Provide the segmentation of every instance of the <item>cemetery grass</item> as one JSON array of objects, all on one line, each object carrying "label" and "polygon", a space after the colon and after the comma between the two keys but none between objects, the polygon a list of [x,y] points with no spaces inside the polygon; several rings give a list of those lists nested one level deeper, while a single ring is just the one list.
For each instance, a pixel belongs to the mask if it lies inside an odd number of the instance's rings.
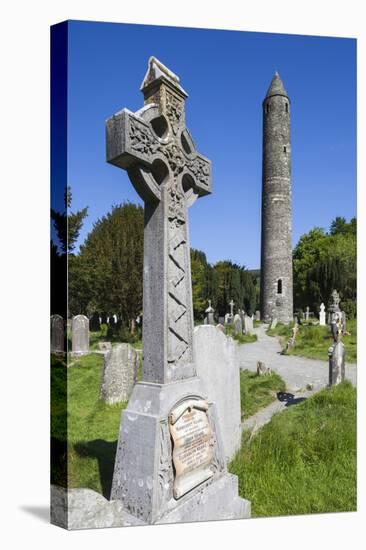
[{"label": "cemetery grass", "polygon": [[[54,363],[51,369],[52,382],[51,407],[51,433],[53,440],[57,442],[64,441],[67,428],[67,479],[63,478],[61,472],[63,464],[54,465],[52,469],[52,482],[61,485],[66,484],[70,487],[81,487],[93,489],[109,498],[121,415],[121,411],[127,406],[127,402],[114,405],[108,405],[99,400],[100,384],[103,366],[103,356],[91,353],[74,361],[72,366],[67,368],[61,363]],[[67,424],[65,420],[67,414]]]},{"label": "cemetery grass", "polygon": [[234,327],[230,325],[225,325],[225,335],[231,337],[240,344],[251,343],[257,341],[257,335],[255,334],[235,334]]},{"label": "cemetery grass", "polygon": [[282,392],[286,391],[286,387],[285,383],[277,373],[273,373],[266,375],[259,376],[257,373],[240,369],[240,386],[241,408],[241,416],[242,420],[246,419],[254,414],[260,409],[272,403],[276,398],[277,392]]},{"label": "cemetery grass", "polygon": [[301,403],[274,415],[269,423],[259,430],[253,438],[248,430],[243,433],[242,445],[228,469],[239,477],[239,492],[242,497],[250,500],[252,504],[252,517],[261,517],[317,513],[352,511],[356,510],[356,389],[346,380],[340,385],[325,389]]},{"label": "cemetery grass", "polygon": [[[303,324],[299,326],[299,331],[296,338],[296,344],[294,348],[287,353],[291,355],[303,356],[314,359],[328,360],[328,347],[332,344],[333,340],[331,336],[329,326],[323,326],[308,324]],[[352,336],[344,336],[342,339],[346,349],[346,362],[357,363],[357,320],[349,320],[347,323],[347,330]],[[278,336],[284,353],[287,342],[292,335],[291,328],[293,327],[293,323],[286,325],[279,323],[276,328],[267,330],[267,335],[272,336]]]}]

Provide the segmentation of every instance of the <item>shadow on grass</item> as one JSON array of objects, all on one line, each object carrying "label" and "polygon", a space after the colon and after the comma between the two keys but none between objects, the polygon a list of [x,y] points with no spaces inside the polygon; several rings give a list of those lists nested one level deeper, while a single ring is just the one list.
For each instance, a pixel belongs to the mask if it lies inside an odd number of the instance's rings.
[{"label": "shadow on grass", "polygon": [[296,398],[293,394],[286,392],[278,392],[277,395],[277,399],[281,402],[285,402],[286,404],[285,406],[287,407],[298,404],[306,400],[306,398],[304,397],[300,397]]},{"label": "shadow on grass", "polygon": [[118,441],[110,442],[99,439],[93,441],[74,444],[74,450],[82,457],[96,458],[98,462],[99,472],[102,489],[102,495],[109,500],[111,491],[114,466],[117,445]]}]

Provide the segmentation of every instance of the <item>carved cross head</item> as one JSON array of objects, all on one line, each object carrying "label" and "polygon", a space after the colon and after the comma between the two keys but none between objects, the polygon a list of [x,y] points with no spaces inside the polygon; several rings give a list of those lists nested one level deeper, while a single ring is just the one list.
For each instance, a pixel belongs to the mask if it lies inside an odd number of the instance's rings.
[{"label": "carved cross head", "polygon": [[176,193],[177,203],[184,196],[187,207],[191,205],[196,198],[211,192],[211,162],[196,151],[193,140],[185,125],[185,101],[188,96],[180,84],[178,77],[154,57],[150,57],[146,74],[141,86],[141,90],[144,96],[144,107],[135,113],[125,109],[110,118],[107,122],[107,161],[127,171],[131,180],[137,191],[144,201],[160,201],[163,186],[171,186],[171,193]]}]

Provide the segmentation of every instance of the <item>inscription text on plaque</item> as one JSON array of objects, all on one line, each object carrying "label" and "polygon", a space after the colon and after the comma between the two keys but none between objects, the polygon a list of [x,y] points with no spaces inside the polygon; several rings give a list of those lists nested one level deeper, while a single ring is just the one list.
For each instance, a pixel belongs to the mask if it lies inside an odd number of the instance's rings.
[{"label": "inscription text on plaque", "polygon": [[178,499],[186,493],[204,481],[210,478],[214,473],[211,467],[213,459],[213,454],[211,442],[212,436],[211,428],[207,417],[208,403],[206,400],[201,400],[189,399],[176,407],[169,416],[169,425],[170,431],[173,441],[173,461],[175,469],[175,476],[173,492],[174,498]]}]

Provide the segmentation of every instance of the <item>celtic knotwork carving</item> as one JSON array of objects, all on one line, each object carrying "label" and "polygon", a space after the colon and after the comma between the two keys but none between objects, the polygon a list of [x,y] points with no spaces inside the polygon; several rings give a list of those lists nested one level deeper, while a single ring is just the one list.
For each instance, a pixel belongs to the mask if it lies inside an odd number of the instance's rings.
[{"label": "celtic knotwork carving", "polygon": [[159,489],[159,497],[160,507],[172,497],[172,489],[174,476],[172,462],[172,450],[169,429],[166,421],[160,422],[160,451],[158,475]]},{"label": "celtic knotwork carving", "polygon": [[183,101],[171,93],[167,89],[166,94],[166,113],[171,125],[172,130],[175,135],[177,134],[181,121],[183,113],[184,105]]},{"label": "celtic knotwork carving", "polygon": [[173,173],[175,177],[184,170],[185,160],[182,153],[181,149],[174,143],[171,144],[167,145],[160,148],[161,152],[164,154],[167,159]]},{"label": "celtic knotwork carving", "polygon": [[205,186],[209,187],[210,169],[208,163],[197,157],[192,160],[187,162],[186,167],[191,171],[195,178]]},{"label": "celtic knotwork carving", "polygon": [[153,135],[149,128],[147,128],[145,124],[141,123],[135,118],[131,117],[130,128],[130,132],[129,139],[130,137],[131,148],[145,155],[152,155],[156,153],[159,148],[159,144]]}]

